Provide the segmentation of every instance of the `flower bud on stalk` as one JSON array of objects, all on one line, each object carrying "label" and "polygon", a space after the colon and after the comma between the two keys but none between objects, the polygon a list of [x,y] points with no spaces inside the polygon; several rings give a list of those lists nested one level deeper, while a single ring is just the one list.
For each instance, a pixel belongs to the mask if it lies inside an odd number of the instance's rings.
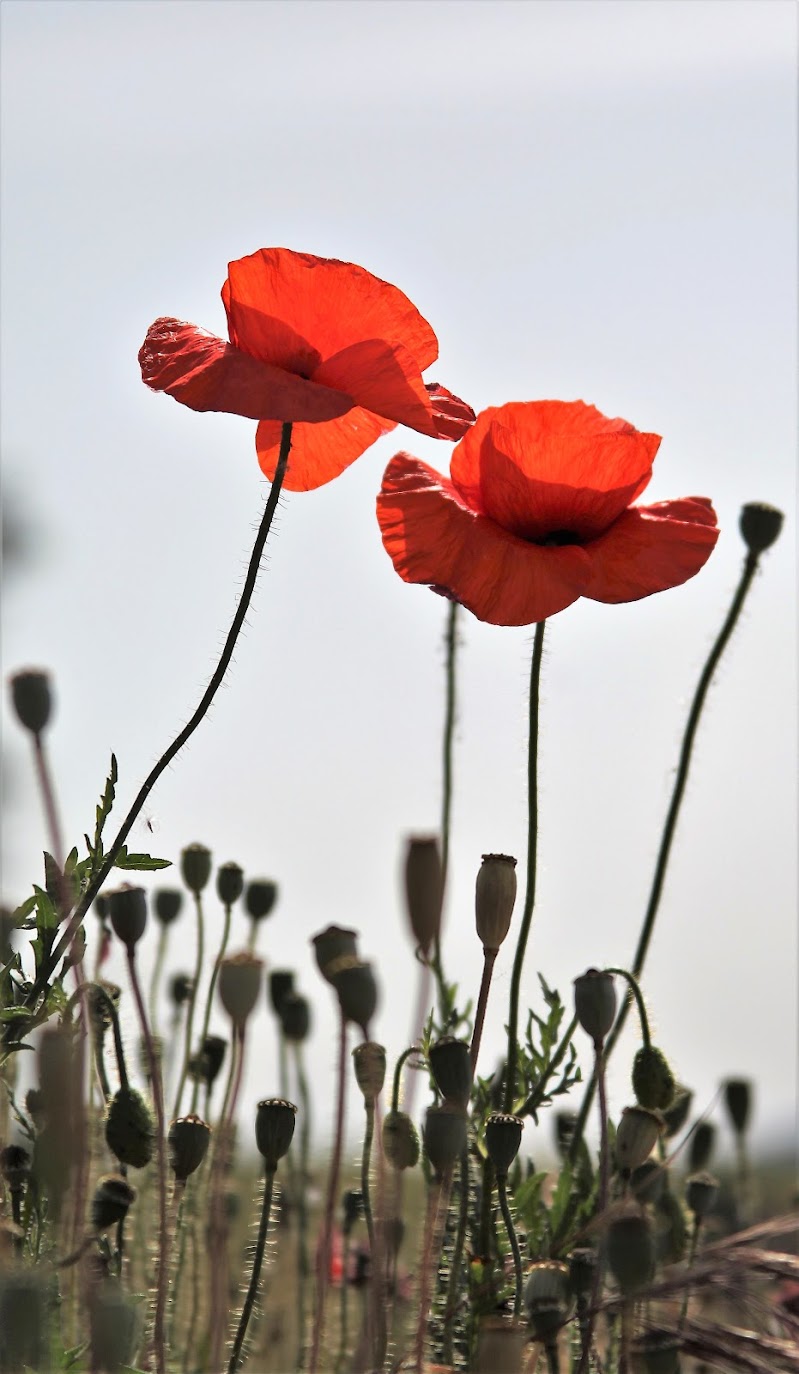
[{"label": "flower bud on stalk", "polygon": [[367,1106],[372,1105],[379,1096],[384,1084],[386,1068],[386,1054],[385,1047],[375,1042],[366,1041],[352,1050],[356,1079]]},{"label": "flower bud on stalk", "polygon": [[274,1171],[277,1167],[278,1162],[289,1150],[294,1132],[297,1107],[286,1100],[274,1098],[260,1101],[257,1106],[256,1123],[255,1127],[257,1148],[265,1161],[267,1171]]},{"label": "flower bud on stalk", "polygon": [[357,958],[357,931],[332,925],[312,938],[317,965],[324,979],[332,984],[333,980],[330,974],[331,966],[343,957]]},{"label": "flower bud on stalk", "polygon": [[295,978],[294,972],[287,970],[275,970],[270,973],[268,986],[270,1002],[274,1012],[279,1018],[281,1014],[281,1008],[286,996],[295,992],[294,982]]},{"label": "flower bud on stalk", "polygon": [[748,1122],[751,1108],[752,1086],[750,1080],[740,1079],[729,1079],[724,1084],[724,1098],[727,1111],[736,1134],[741,1135],[745,1132]]},{"label": "flower bud on stalk", "polygon": [[207,885],[211,875],[212,867],[212,857],[211,852],[205,845],[194,843],[183,849],[181,856],[181,871],[184,883],[195,897],[199,897]]},{"label": "flower bud on stalk", "polygon": [[147,914],[146,895],[143,888],[124,884],[118,889],[105,892],[108,905],[109,916],[114,932],[131,953],[146,929]]},{"label": "flower bud on stalk", "polygon": [[90,1321],[91,1368],[104,1370],[114,1374],[131,1363],[137,1332],[137,1309],[133,1302],[125,1295],[116,1281],[108,1279],[96,1287],[91,1294],[89,1313]]},{"label": "flower bud on stalk", "polygon": [[106,1174],[98,1180],[91,1206],[91,1216],[92,1224],[97,1231],[103,1231],[113,1226],[126,1217],[129,1208],[135,1202],[137,1195],[136,1189],[120,1174]]},{"label": "flower bud on stalk", "polygon": [[688,1167],[690,1173],[702,1172],[706,1167],[714,1148],[716,1131],[714,1125],[708,1121],[699,1121],[696,1126],[690,1138]]},{"label": "flower bud on stalk", "polygon": [[784,519],[782,512],[767,503],[749,503],[743,506],[740,515],[740,531],[743,539],[751,553],[758,555],[771,546],[780,535]]},{"label": "flower bud on stalk", "polygon": [[686,1182],[686,1203],[698,1222],[704,1220],[714,1204],[719,1188],[718,1180],[708,1172],[703,1172],[689,1176]]},{"label": "flower bud on stalk", "polygon": [[383,1152],[390,1165],[397,1171],[415,1167],[418,1162],[420,1154],[420,1143],[416,1128],[409,1114],[399,1110],[390,1110],[383,1120],[382,1133]]},{"label": "flower bud on stalk", "polygon": [[517,890],[516,866],[517,860],[511,856],[499,854],[484,854],[476,880],[475,909],[477,934],[486,950],[496,951],[500,948],[509,931]]},{"label": "flower bud on stalk", "polygon": [[260,992],[263,969],[263,960],[248,952],[244,952],[224,958],[219,965],[218,989],[221,1002],[237,1029],[241,1030],[256,1006]]},{"label": "flower bud on stalk", "polygon": [[157,889],[153,895],[154,912],[157,920],[164,926],[172,924],[180,914],[183,904],[183,893],[178,889]]},{"label": "flower bud on stalk", "polygon": [[282,1030],[288,1040],[300,1043],[307,1039],[311,1023],[310,1006],[307,999],[299,993],[291,992],[284,997],[280,1014]]},{"label": "flower bud on stalk", "polygon": [[247,886],[245,900],[245,904],[249,917],[255,922],[265,919],[271,912],[277,902],[278,891],[276,883],[270,880],[262,879],[253,879]]},{"label": "flower bud on stalk", "polygon": [[411,837],[408,841],[405,864],[405,890],[407,911],[411,930],[417,947],[425,957],[439,935],[443,898],[443,871],[438,839],[434,837]]},{"label": "flower bud on stalk", "polygon": [[648,1285],[654,1272],[655,1254],[654,1242],[651,1224],[645,1215],[636,1211],[618,1217],[609,1223],[607,1234],[607,1258],[612,1273],[624,1297],[635,1294]]},{"label": "flower bud on stalk", "polygon": [[468,1105],[471,1093],[472,1081],[472,1071],[469,1045],[451,1036],[445,1036],[430,1046],[429,1053],[429,1063],[437,1087],[445,1102],[464,1108]]},{"label": "flower bud on stalk", "polygon": [[664,1110],[670,1106],[676,1092],[676,1084],[674,1076],[663,1052],[650,1044],[640,1047],[634,1058],[632,1073],[632,1083],[634,1092],[639,1105],[650,1110]]},{"label": "flower bud on stalk", "polygon": [[591,967],[587,972],[574,980],[575,998],[575,1011],[581,1027],[591,1038],[595,1045],[601,1045],[611,1028],[615,1019],[617,1002],[613,976],[609,973]]},{"label": "flower bud on stalk", "polygon": [[155,1129],[149,1108],[140,1093],[129,1087],[119,1089],[109,1103],[105,1128],[106,1141],[110,1150],[121,1163],[137,1168],[144,1168],[153,1157]]},{"label": "flower bud on stalk", "polygon": [[664,1119],[666,1138],[671,1138],[682,1130],[688,1119],[693,1099],[693,1091],[681,1084],[676,1084],[673,1098],[670,1104],[662,1110]]},{"label": "flower bud on stalk", "polygon": [[190,975],[183,973],[178,973],[172,976],[170,984],[170,996],[175,1008],[179,1008],[187,1003],[191,997],[193,986],[193,980]]},{"label": "flower bud on stalk", "polygon": [[168,1140],[170,1155],[170,1163],[177,1181],[183,1182],[200,1167],[208,1150],[211,1134],[210,1126],[196,1114],[172,1121],[168,1135]]},{"label": "flower bud on stalk", "polygon": [[52,710],[52,697],[49,674],[45,670],[31,668],[16,672],[9,678],[13,705],[20,724],[31,733],[38,738],[48,725]]},{"label": "flower bud on stalk", "polygon": [[641,1107],[624,1107],[617,1130],[615,1145],[617,1164],[622,1173],[628,1175],[647,1160],[662,1130],[662,1119],[658,1113],[651,1112]]},{"label": "flower bud on stalk", "polygon": [[427,1109],[423,1135],[425,1152],[436,1175],[442,1176],[450,1171],[460,1156],[467,1140],[468,1121],[464,1111],[451,1106],[431,1107]]},{"label": "flower bud on stalk", "polygon": [[242,868],[234,862],[229,862],[220,866],[217,872],[216,884],[218,897],[223,906],[228,907],[233,906],[240,898],[244,889],[244,876]]},{"label": "flower bud on stalk", "polygon": [[190,1071],[211,1089],[221,1070],[228,1042],[222,1037],[215,1035],[207,1035],[203,1041],[198,1054],[193,1057],[190,1066]]},{"label": "flower bud on stalk", "polygon": [[378,994],[377,985],[371,964],[360,960],[356,957],[344,956],[329,966],[329,979],[336,990],[342,1014],[347,1021],[352,1021],[360,1027],[365,1038],[368,1038],[369,1026],[377,1006]]}]

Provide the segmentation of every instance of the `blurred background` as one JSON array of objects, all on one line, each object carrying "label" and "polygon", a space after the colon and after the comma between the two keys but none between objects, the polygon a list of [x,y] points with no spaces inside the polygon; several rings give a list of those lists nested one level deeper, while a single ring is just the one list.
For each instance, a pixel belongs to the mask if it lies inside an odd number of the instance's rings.
[{"label": "blurred background", "polygon": [[[796,443],[796,9],[775,0],[555,3],[545,0],[283,0],[210,3],[5,0],[2,6],[2,465],[4,516],[3,674],[32,663],[53,671],[59,704],[50,744],[68,843],[90,830],[112,749],[119,759],[118,821],[153,763],[196,706],[223,643],[266,494],[249,420],[193,413],[142,386],[136,355],[150,321],[167,313],[225,333],[219,292],[230,260],[272,244],[353,261],[401,287],[437,330],[441,360],[429,374],[480,409],[514,399],[581,398],[664,438],[646,501],[698,494],[714,498],[723,534],[706,570],[682,588],[624,607],[581,601],[549,624],[542,682],[539,895],[523,985],[525,1004],[540,1008],[539,969],[571,1006],[571,980],[591,964],[630,964],[635,949],[690,696],[739,577],[743,551],[736,524],[741,503],[763,499],[787,511],[785,534],[768,555],[710,695],[644,984],[657,1039],[704,1110],[727,1075],[756,1080],[754,1139],[762,1152],[784,1148],[796,1129],[796,795],[794,490]],[[402,909],[400,875],[405,836],[439,826],[446,603],[399,580],[381,546],[373,505],[386,461],[402,446],[446,471],[450,447],[399,429],[328,488],[283,497],[248,624],[211,715],[159,785],[129,844],[173,859],[193,840],[280,884],[280,899],[260,938],[269,967],[293,967],[315,1010],[309,1057],[319,1143],[332,1129],[335,1005],[312,964],[309,937],[331,921],[356,927],[383,983],[375,1034],[393,1059],[408,1042],[417,971]],[[447,976],[476,998],[482,958],[473,923],[473,884],[483,851],[525,855],[527,688],[532,632],[486,626],[461,615],[451,877],[443,947]],[[15,906],[42,877],[43,819],[26,740],[8,714],[3,690],[3,901]],[[278,1089],[274,1028],[264,1002],[247,1075],[244,1111]],[[513,939],[498,960],[480,1065],[487,1073],[502,1053]],[[614,1114],[629,1100],[628,1068],[636,1039],[618,1048],[609,1096]],[[194,919],[187,913],[173,934],[170,970],[192,967]],[[546,1119],[524,1148],[547,1152],[552,1128]],[[362,1112],[353,1090],[350,1144],[355,1151]],[[208,898],[210,941],[221,931],[221,910]],[[231,948],[244,944],[247,922],[236,915]],[[125,981],[116,952],[106,973]]]}]

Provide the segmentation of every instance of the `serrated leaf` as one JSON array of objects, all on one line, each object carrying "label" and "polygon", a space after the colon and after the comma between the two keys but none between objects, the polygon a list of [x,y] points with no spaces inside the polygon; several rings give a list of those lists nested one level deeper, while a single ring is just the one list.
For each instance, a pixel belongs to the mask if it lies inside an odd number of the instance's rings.
[{"label": "serrated leaf", "polygon": [[37,915],[36,925],[39,932],[54,930],[58,924],[58,912],[48,892],[34,884],[35,904]]},{"label": "serrated leaf", "polygon": [[157,871],[172,866],[172,861],[153,857],[145,853],[129,853],[124,845],[115,860],[115,867],[126,870],[143,871]]}]

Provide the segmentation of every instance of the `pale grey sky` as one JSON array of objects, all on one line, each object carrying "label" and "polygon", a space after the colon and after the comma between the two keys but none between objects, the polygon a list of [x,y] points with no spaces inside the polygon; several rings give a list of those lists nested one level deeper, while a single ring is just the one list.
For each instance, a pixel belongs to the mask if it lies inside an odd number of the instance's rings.
[{"label": "pale grey sky", "polygon": [[[728,1074],[757,1078],[757,1137],[764,1143],[794,1123],[796,1022],[794,473],[796,444],[796,8],[787,2],[418,0],[2,1],[2,432],[4,489],[36,536],[29,565],[9,583],[4,608],[3,672],[32,661],[53,668],[60,702],[52,743],[66,831],[75,841],[90,824],[112,748],[120,760],[119,812],[199,698],[225,636],[265,493],[248,420],[192,413],[142,386],[135,356],[150,320],[167,313],[225,332],[219,292],[229,260],[273,243],[357,262],[403,289],[433,324],[441,357],[430,375],[480,408],[510,400],[579,397],[664,437],[647,501],[696,494],[714,498],[723,534],[706,570],[683,588],[623,607],[582,602],[551,621],[543,670],[539,900],[523,986],[536,998],[538,969],[569,998],[571,979],[591,964],[629,962],[637,938],[688,700],[739,573],[738,507],[751,498],[777,503],[789,516],[711,693],[645,984],[658,1038],[703,1105]],[[258,594],[226,685],[207,721],[152,799],[159,830],[134,836],[170,858],[193,839],[280,883],[282,898],[262,941],[271,966],[294,966],[316,1009],[317,1130],[327,1131],[333,1051],[333,1002],[312,968],[308,938],[331,919],[360,928],[362,949],[382,970],[383,1002],[375,1030],[393,1056],[405,1046],[416,974],[397,895],[403,836],[438,825],[444,603],[398,580],[381,546],[373,506],[385,463],[402,446],[446,470],[450,447],[398,430],[328,488],[283,498]],[[528,631],[490,628],[463,616],[452,874],[444,949],[448,974],[476,996],[481,957],[473,926],[472,882],[484,850],[524,854]],[[8,789],[3,839],[5,900],[18,901],[38,874],[42,821],[20,734],[3,717]],[[501,1053],[512,950],[499,959],[483,1051],[486,1067]],[[273,1032],[264,1011],[246,1088],[249,1102],[276,1089]],[[616,1112],[629,1100],[621,1049],[611,1091]],[[194,948],[189,920],[179,927],[180,965]]]}]

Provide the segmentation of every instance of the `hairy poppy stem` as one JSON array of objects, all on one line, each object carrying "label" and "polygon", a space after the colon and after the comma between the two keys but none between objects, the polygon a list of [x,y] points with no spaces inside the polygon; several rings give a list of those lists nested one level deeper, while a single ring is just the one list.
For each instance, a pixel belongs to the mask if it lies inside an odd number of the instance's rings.
[{"label": "hairy poppy stem", "polygon": [[[225,908],[223,932],[222,939],[215,960],[208,988],[202,1028],[199,1040],[199,1055],[203,1054],[209,1026],[214,993],[219,973],[220,967],[226,951],[230,929],[232,908],[229,903]],[[195,1078],[190,1109],[191,1114],[196,1113],[200,1086],[200,1079],[199,1075]]]},{"label": "hairy poppy stem", "polygon": [[[600,1121],[600,1178],[597,1208],[599,1219],[603,1222],[609,1199],[610,1159],[605,1069],[606,1063],[606,1054],[603,1041],[596,1041],[594,1045],[595,1057],[595,1075],[598,1085]],[[587,1321],[582,1336],[582,1346],[577,1374],[586,1374],[589,1364],[604,1269],[602,1243],[598,1250]]]},{"label": "hairy poppy stem", "polygon": [[522,970],[534,907],[536,886],[538,811],[538,738],[540,677],[546,621],[536,624],[531,667],[529,713],[528,776],[528,830],[526,891],[523,915],[513,964],[508,1030],[508,1046],[504,1109],[506,1113],[512,1113],[516,1089],[518,1015]]},{"label": "hairy poppy stem", "polygon": [[521,1314],[522,1296],[522,1265],[520,1249],[507,1196],[507,1173],[497,1173],[496,1182],[501,1211],[512,1253],[514,1268],[514,1301],[513,1312],[514,1320],[518,1320]]},{"label": "hairy poppy stem", "polygon": [[[688,776],[696,734],[708,691],[715,671],[736,625],[759,564],[759,555],[750,551],[745,558],[741,576],[728,612],[699,678],[690,709],[682,742],[677,772],[660,844],[647,907],[631,969],[634,978],[640,979],[648,951],[662,894],[669,859]],[[598,1083],[595,1072],[586,1089],[576,1124],[569,1152],[569,1161],[574,1164]],[[609,1059],[622,1031],[633,1000],[633,993],[629,990],[606,1043],[605,1060]]]},{"label": "hairy poppy stem", "polygon": [[173,1120],[180,1115],[180,1106],[192,1053],[192,1035],[195,1009],[204,958],[204,919],[201,894],[197,892],[195,896],[197,923],[197,939],[195,968],[188,1005],[185,1026],[184,1054],[172,1115]]},{"label": "hairy poppy stem", "polygon": [[101,865],[75,909],[63,934],[44,962],[25,1003],[28,1007],[33,1006],[47,984],[56,966],[70,944],[85,915],[114,865],[120,850],[151,791],[162,774],[190,738],[204,718],[225,676],[252,599],[267,538],[269,534],[285,476],[291,447],[292,424],[288,423],[282,426],[280,450],[274,477],[253,548],[241,596],[217,666],[198,706],[187,724],[175,738],[147,776]]},{"label": "hairy poppy stem", "polygon": [[275,1168],[267,1168],[265,1177],[264,1192],[259,1230],[256,1246],[250,1283],[241,1315],[228,1368],[228,1374],[235,1374],[241,1361],[241,1352],[258,1290],[260,1275],[264,1255],[271,1205],[275,1172]]},{"label": "hairy poppy stem", "polygon": [[321,1343],[323,1335],[326,1299],[330,1273],[330,1258],[334,1211],[341,1165],[345,1116],[347,1052],[347,1021],[342,1010],[340,1014],[339,1053],[337,1080],[336,1120],[333,1152],[330,1163],[325,1208],[317,1256],[317,1289],[309,1369],[311,1374],[317,1374]]}]

